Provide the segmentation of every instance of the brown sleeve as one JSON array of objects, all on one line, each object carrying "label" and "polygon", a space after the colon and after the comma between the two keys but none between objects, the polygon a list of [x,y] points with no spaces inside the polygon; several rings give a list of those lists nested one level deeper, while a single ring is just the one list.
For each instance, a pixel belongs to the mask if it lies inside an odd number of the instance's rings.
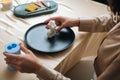
[{"label": "brown sleeve", "polygon": [[115,24],[113,21],[111,16],[107,14],[106,15],[102,15],[97,17],[91,18],[86,18],[88,17],[84,18],[80,18],[80,22],[79,31],[93,32],[105,32],[110,30]]},{"label": "brown sleeve", "polygon": [[42,78],[44,80],[72,80],[68,78],[67,78],[60,73],[50,68],[45,65],[43,65],[40,69],[38,73],[37,72],[37,76],[40,80]]}]

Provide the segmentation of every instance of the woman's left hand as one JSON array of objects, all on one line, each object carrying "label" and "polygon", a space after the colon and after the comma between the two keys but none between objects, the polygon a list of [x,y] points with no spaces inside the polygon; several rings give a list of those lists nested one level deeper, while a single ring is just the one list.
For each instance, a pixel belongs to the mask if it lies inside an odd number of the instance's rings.
[{"label": "woman's left hand", "polygon": [[37,73],[37,72],[40,68],[41,67],[41,63],[39,59],[29,50],[26,48],[21,44],[20,43],[21,50],[26,54],[24,55],[19,55],[11,54],[4,52],[2,53],[6,56],[5,60],[7,64],[12,66],[16,68],[18,71],[26,73]]}]

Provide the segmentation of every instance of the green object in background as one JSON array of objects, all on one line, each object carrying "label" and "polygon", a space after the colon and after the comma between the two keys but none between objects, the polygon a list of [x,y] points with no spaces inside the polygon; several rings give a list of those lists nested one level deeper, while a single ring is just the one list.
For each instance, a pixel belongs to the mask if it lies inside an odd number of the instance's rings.
[{"label": "green object in background", "polygon": [[45,14],[47,14],[55,12],[58,8],[58,4],[55,2],[51,0],[47,0],[46,3],[47,1],[50,5],[51,6],[44,8],[46,9],[40,10],[40,7],[38,8],[39,9],[34,12],[29,12],[25,10],[26,6],[29,6],[27,5],[32,4],[30,3],[22,4],[15,7],[14,10],[14,15],[18,17],[25,18],[39,16]]}]

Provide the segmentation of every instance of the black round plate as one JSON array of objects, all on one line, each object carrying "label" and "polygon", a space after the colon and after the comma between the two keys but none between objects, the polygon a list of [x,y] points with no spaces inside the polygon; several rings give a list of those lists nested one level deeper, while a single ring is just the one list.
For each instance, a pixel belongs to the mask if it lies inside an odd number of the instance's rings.
[{"label": "black round plate", "polygon": [[45,28],[47,24],[45,23],[40,23],[36,25],[35,25],[28,29],[25,35],[25,43],[29,49],[33,50],[34,51],[46,53],[55,53],[63,51],[71,46],[75,38],[75,35],[73,31],[69,28],[64,28],[59,32],[52,38],[48,38],[47,32],[50,31]]}]

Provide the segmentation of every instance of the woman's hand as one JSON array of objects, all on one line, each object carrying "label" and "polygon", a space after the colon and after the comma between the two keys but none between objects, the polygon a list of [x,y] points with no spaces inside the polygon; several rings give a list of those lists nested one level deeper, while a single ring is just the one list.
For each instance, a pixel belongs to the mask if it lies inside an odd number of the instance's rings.
[{"label": "woman's hand", "polygon": [[6,63],[16,68],[18,71],[26,73],[38,73],[36,72],[40,69],[41,65],[40,61],[39,60],[31,51],[26,48],[21,44],[20,43],[21,49],[25,54],[26,55],[19,55],[11,54],[4,52],[3,54],[7,57],[5,59]]},{"label": "woman's hand", "polygon": [[45,23],[47,23],[51,20],[54,20],[56,23],[58,27],[59,25],[59,28],[55,31],[59,32],[62,28],[67,27],[79,26],[80,22],[80,19],[78,18],[71,18],[59,16],[57,17],[53,17],[45,21]]}]

